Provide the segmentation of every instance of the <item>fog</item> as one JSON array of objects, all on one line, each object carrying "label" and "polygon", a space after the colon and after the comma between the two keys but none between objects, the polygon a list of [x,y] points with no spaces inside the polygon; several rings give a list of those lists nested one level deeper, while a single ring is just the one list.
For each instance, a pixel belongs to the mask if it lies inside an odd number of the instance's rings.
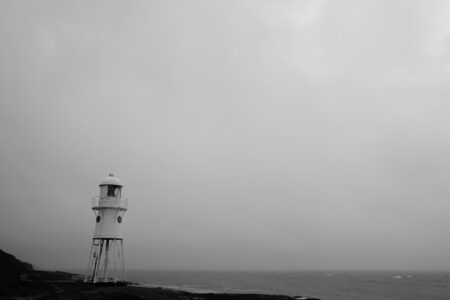
[{"label": "fog", "polygon": [[450,157],[450,3],[442,1],[0,1],[0,248],[42,269],[84,269],[87,263],[95,223],[90,197],[98,195],[100,181],[111,171],[123,182],[123,195],[129,199],[129,209],[123,218],[126,269],[175,270],[336,270],[373,269],[448,270],[450,266]]}]

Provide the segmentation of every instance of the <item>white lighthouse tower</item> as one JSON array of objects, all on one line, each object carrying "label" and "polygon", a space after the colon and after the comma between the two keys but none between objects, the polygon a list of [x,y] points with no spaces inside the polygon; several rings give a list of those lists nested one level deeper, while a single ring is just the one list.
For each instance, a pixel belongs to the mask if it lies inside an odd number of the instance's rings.
[{"label": "white lighthouse tower", "polygon": [[85,276],[85,282],[90,282],[94,283],[101,282],[120,282],[125,281],[125,266],[123,254],[123,241],[122,226],[123,216],[127,209],[128,204],[127,199],[121,197],[121,193],[122,185],[120,180],[111,173],[100,182],[100,195],[92,198],[92,210],[94,211],[96,224],[92,243],[88,265]]}]

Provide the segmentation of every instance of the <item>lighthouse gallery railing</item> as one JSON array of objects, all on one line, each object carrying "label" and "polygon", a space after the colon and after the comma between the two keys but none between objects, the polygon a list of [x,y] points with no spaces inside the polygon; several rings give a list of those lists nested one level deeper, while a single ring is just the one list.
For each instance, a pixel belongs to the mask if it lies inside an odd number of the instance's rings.
[{"label": "lighthouse gallery railing", "polygon": [[128,206],[128,199],[126,198],[106,197],[102,197],[96,196],[92,198],[91,205],[92,209],[97,210],[97,209],[109,207],[114,208],[118,208],[123,210],[127,210]]}]

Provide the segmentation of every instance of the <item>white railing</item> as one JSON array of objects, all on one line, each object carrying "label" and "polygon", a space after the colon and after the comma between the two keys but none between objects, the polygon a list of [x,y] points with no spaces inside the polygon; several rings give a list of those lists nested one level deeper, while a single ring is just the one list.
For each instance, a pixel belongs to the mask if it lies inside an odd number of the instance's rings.
[{"label": "white railing", "polygon": [[127,209],[128,207],[128,199],[126,198],[106,197],[102,197],[96,196],[91,198],[93,199],[92,200],[91,205],[92,209],[96,209],[109,207],[114,208]]}]

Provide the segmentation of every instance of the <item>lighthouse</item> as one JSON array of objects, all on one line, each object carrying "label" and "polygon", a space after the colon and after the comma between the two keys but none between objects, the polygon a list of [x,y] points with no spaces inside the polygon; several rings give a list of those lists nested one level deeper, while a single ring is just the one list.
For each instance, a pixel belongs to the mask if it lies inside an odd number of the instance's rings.
[{"label": "lighthouse", "polygon": [[92,197],[92,209],[95,215],[95,229],[93,237],[89,260],[85,276],[85,282],[97,283],[98,282],[121,282],[125,281],[125,265],[123,253],[123,241],[122,226],[125,212],[127,211],[128,203],[127,199],[122,197],[122,183],[115,175],[111,173],[99,183],[100,190],[99,196]]}]

